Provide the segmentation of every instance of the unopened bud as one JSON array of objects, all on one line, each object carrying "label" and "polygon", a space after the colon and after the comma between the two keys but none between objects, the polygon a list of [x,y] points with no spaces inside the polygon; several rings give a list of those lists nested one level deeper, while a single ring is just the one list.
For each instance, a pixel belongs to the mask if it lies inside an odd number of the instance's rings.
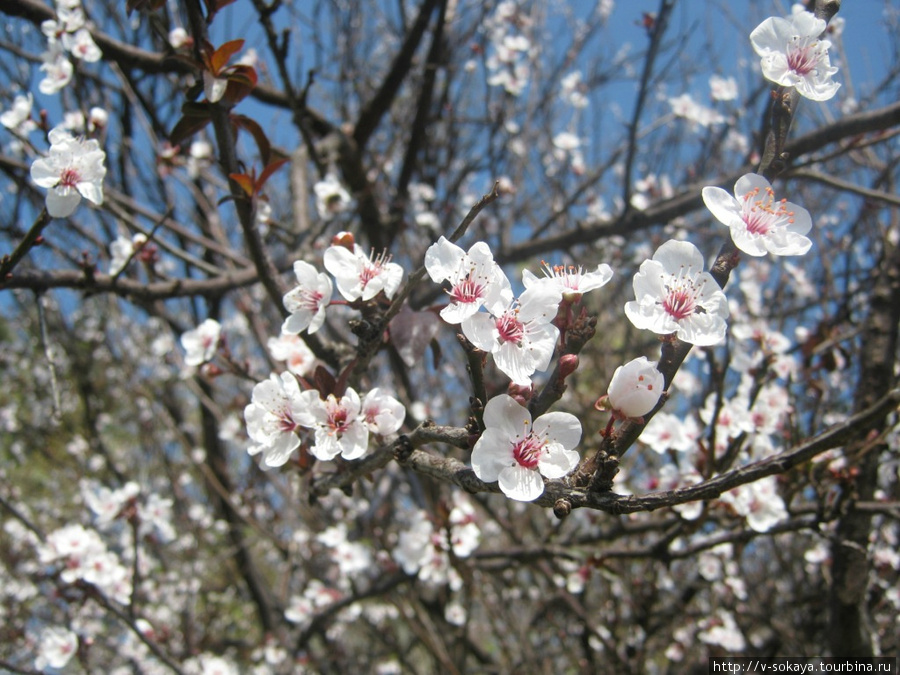
[{"label": "unopened bud", "polygon": [[579,364],[579,359],[577,355],[573,354],[566,354],[561,356],[558,363],[559,373],[560,380],[563,380],[573,373],[577,368]]},{"label": "unopened bud", "polygon": [[508,395],[517,401],[522,407],[527,407],[533,393],[531,386],[522,386],[511,382],[507,391]]},{"label": "unopened bud", "polygon": [[341,246],[351,251],[351,253],[354,249],[355,241],[354,235],[352,233],[345,231],[341,231],[332,237],[332,246]]}]

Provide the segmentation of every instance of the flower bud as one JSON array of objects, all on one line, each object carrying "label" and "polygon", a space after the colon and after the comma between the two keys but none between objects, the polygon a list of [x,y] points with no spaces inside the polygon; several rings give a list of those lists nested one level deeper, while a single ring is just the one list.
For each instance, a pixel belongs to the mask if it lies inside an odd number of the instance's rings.
[{"label": "flower bud", "polygon": [[559,377],[563,380],[573,373],[577,369],[579,362],[578,356],[574,354],[566,354],[560,357],[558,365],[559,369]]},{"label": "flower bud", "polygon": [[341,231],[332,237],[332,246],[341,246],[352,252],[354,249],[355,239],[352,233],[345,231]]},{"label": "flower bud", "polygon": [[609,403],[614,411],[628,418],[637,418],[649,413],[656,405],[664,389],[664,376],[656,369],[656,362],[649,362],[646,357],[639,357],[616,369],[609,386],[608,393]]}]

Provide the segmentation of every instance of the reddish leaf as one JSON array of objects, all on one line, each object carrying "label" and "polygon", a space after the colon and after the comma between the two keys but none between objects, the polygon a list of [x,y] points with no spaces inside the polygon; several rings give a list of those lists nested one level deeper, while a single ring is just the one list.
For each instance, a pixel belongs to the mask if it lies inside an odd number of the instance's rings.
[{"label": "reddish leaf", "polygon": [[243,65],[237,65],[228,69],[226,77],[228,80],[228,85],[222,100],[230,104],[234,105],[248,96],[255,87],[257,82],[257,77],[255,69],[251,66]]},{"label": "reddish leaf", "polygon": [[265,184],[271,176],[276,171],[289,161],[288,158],[278,158],[266,165],[256,182],[257,193],[261,191]]},{"label": "reddish leaf", "polygon": [[207,19],[208,23],[211,23],[216,13],[223,8],[232,3],[236,0],[203,0],[207,10]]},{"label": "reddish leaf", "polygon": [[240,174],[232,173],[228,176],[238,184],[248,197],[253,197],[256,191],[256,185],[254,180],[248,174]]},{"label": "reddish leaf", "polygon": [[209,61],[210,69],[214,75],[219,75],[233,55],[241,50],[244,44],[244,39],[237,39],[223,44],[214,51],[211,56]]},{"label": "reddish leaf", "polygon": [[315,388],[319,391],[321,398],[325,399],[330,394],[335,393],[336,382],[334,376],[326,369],[320,365],[314,370],[313,380]]}]

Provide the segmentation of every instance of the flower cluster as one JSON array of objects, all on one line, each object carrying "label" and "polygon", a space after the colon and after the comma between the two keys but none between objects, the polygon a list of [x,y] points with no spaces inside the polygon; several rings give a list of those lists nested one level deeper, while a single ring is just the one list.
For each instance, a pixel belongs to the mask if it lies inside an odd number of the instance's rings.
[{"label": "flower cluster", "polygon": [[533,373],[548,369],[560,332],[553,323],[562,300],[574,301],[584,293],[604,285],[613,275],[608,265],[599,265],[593,273],[577,267],[546,267],[546,277],[539,277],[526,270],[523,274],[524,291],[518,298],[514,297],[509,280],[496,262],[488,246],[482,242],[475,243],[467,252],[442,237],[426,251],[425,267],[432,280],[439,283],[449,282],[449,304],[441,310],[441,317],[450,324],[461,324],[462,333],[475,347],[491,354],[498,368],[517,385],[530,386]]},{"label": "flower cluster", "polygon": [[40,93],[51,94],[58,92],[70,82],[73,74],[73,66],[67,57],[67,53],[84,62],[95,62],[100,60],[102,53],[93,39],[80,0],[58,0],[56,8],[57,19],[44,21],[41,25],[41,29],[48,41],[48,49],[42,56],[43,64],[40,69],[46,73],[39,85]]},{"label": "flower cluster", "polygon": [[39,558],[44,564],[62,561],[60,576],[67,583],[83,581],[94,585],[109,598],[123,604],[128,604],[132,593],[131,578],[128,570],[114,553],[108,550],[104,542],[95,530],[85,528],[79,524],[65,526],[49,534],[39,551]]},{"label": "flower cluster", "polygon": [[431,585],[450,584],[452,589],[460,586],[462,582],[451,565],[450,552],[457,558],[467,558],[477,547],[481,538],[481,531],[474,519],[474,510],[468,499],[459,492],[454,492],[454,508],[450,512],[446,527],[437,527],[426,511],[419,509],[413,513],[411,521],[399,535],[397,545],[393,552],[393,558],[407,574],[417,574],[420,580]]},{"label": "flower cluster", "polygon": [[486,83],[491,86],[502,86],[506,92],[512,96],[520,96],[528,85],[531,72],[529,59],[533,44],[522,31],[531,23],[527,14],[511,0],[505,0],[498,4],[493,15],[486,20],[486,28],[489,34],[488,57],[486,63],[489,73]]},{"label": "flower cluster", "polygon": [[375,387],[361,400],[355,389],[349,388],[340,397],[332,393],[322,399],[316,390],[301,391],[296,377],[290,373],[282,373],[280,377],[274,374],[254,387],[251,402],[244,411],[248,434],[253,443],[247,451],[252,455],[262,453],[265,466],[276,467],[285,464],[294,450],[299,447],[301,440],[298,432],[304,428],[313,432],[314,444],[309,450],[312,455],[321,460],[332,460],[339,454],[346,460],[358,459],[367,453],[369,432],[384,436],[395,432],[403,425],[405,410],[400,402]]}]

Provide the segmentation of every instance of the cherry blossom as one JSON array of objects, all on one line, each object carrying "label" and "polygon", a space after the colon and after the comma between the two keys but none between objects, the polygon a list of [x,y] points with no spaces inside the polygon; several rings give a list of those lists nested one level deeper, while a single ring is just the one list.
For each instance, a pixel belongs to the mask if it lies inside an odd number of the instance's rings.
[{"label": "cherry blossom", "polygon": [[140,492],[140,487],[135,481],[130,481],[120,488],[113,490],[107,487],[91,481],[82,481],[80,486],[82,496],[86,504],[95,515],[97,524],[101,526],[110,524],[120,513],[127,502],[137,496]]},{"label": "cherry blossom", "polygon": [[651,259],[643,262],[633,281],[636,300],[625,304],[625,314],[637,328],[648,329],[660,334],[675,334],[683,341],[702,346],[715,345],[724,339],[728,310],[727,299],[709,273],[703,271],[703,257],[697,248],[689,242],[670,240],[661,246]]},{"label": "cherry blossom", "polygon": [[382,436],[394,433],[402,426],[406,413],[405,409],[399,401],[383,392],[379,387],[370,390],[361,401],[360,413],[364,423],[370,432]]},{"label": "cherry blossom", "polygon": [[168,40],[173,49],[177,50],[184,46],[188,45],[189,41],[192,41],[187,31],[182,27],[175,27],[168,33]]},{"label": "cherry blossom", "polygon": [[574,469],[580,457],[574,449],[580,440],[582,431],[580,421],[572,414],[561,412],[546,413],[533,421],[530,412],[511,397],[503,394],[488,401],[484,411],[485,430],[474,446],[471,459],[473,469],[477,477],[486,482],[498,481],[501,491],[509,498],[520,501],[532,501],[543,493],[544,487],[541,475],[550,479],[560,479]]},{"label": "cherry blossom", "polygon": [[326,309],[331,299],[333,291],[333,283],[327,274],[318,272],[314,266],[304,261],[298,261],[293,264],[293,269],[299,284],[284,296],[283,300],[286,310],[292,313],[285,319],[281,332],[289,334],[297,334],[305,330],[312,334],[316,332],[323,324],[326,317]]},{"label": "cherry blossom", "polygon": [[313,187],[316,198],[316,205],[319,216],[324,220],[329,220],[336,214],[345,210],[351,202],[351,196],[333,173],[328,173],[323,180],[316,183]]},{"label": "cherry blossom", "polygon": [[11,108],[0,115],[0,124],[9,129],[14,131],[22,136],[26,135],[37,128],[37,124],[31,117],[33,102],[33,96],[30,92],[25,95],[18,95],[15,97]]},{"label": "cherry blossom", "polygon": [[447,583],[451,566],[448,552],[449,546],[445,532],[435,528],[428,515],[424,510],[418,509],[412,513],[412,520],[399,534],[397,543],[392,552],[393,559],[400,564],[406,574],[413,575],[418,574],[422,581],[436,585],[442,585]]},{"label": "cherry blossom", "polygon": [[371,568],[372,559],[369,549],[359,541],[351,541],[348,537],[348,531],[346,523],[341,522],[323,530],[315,540],[329,548],[332,561],[337,564],[340,571],[340,579],[339,584],[350,590],[350,578],[358,576]]},{"label": "cherry blossom", "polygon": [[75,211],[82,197],[97,205],[103,204],[103,189],[102,185],[106,172],[104,162],[106,157],[96,140],[75,139],[66,131],[60,128],[55,128],[49,132],[50,147],[48,157],[36,159],[31,168],[31,176],[36,184],[49,190],[46,200],[47,211],[53,217],[67,217]]},{"label": "cherry blossom", "polygon": [[703,127],[707,127],[725,122],[725,118],[721,114],[714,110],[698,103],[688,94],[683,94],[678,97],[670,98],[669,101],[672,111],[675,116],[684,118],[696,125]]},{"label": "cherry blossom", "polygon": [[608,400],[614,412],[620,416],[627,418],[639,418],[648,413],[655,407],[664,390],[664,377],[656,367],[656,362],[650,362],[647,358],[642,356],[618,367],[614,373],[608,389]]},{"label": "cherry blossom", "polygon": [[738,88],[737,83],[734,77],[723,77],[715,74],[710,76],[709,81],[710,93],[712,100],[723,101],[731,101],[737,99],[738,95]]},{"label": "cherry blossom", "polygon": [[230,661],[220,656],[204,653],[186,660],[184,664],[185,668],[185,672],[189,675],[238,675],[239,669]]},{"label": "cherry blossom", "polygon": [[56,11],[57,19],[52,19],[46,20],[41,23],[41,31],[48,39],[51,45],[58,39],[68,33],[72,33],[81,29],[85,26],[86,20],[83,10],[79,3],[57,3]]},{"label": "cherry blossom", "polygon": [[767,532],[779,522],[787,518],[788,514],[783,501],[777,491],[776,476],[769,476],[758,481],[740,486],[722,495],[721,501],[731,506],[737,514],[745,517],[748,526],[756,532]]},{"label": "cherry blossom", "polygon": [[41,93],[48,95],[56,93],[68,85],[71,80],[74,70],[73,66],[61,44],[56,42],[50,42],[47,51],[42,54],[42,64],[40,68],[46,74],[38,86]]},{"label": "cherry blossom", "polygon": [[558,265],[550,266],[545,261],[542,265],[545,276],[539,277],[527,269],[523,270],[523,283],[526,288],[530,288],[534,285],[544,285],[557,288],[562,294],[565,299],[576,299],[585,293],[604,286],[613,276],[613,269],[608,264],[599,264],[593,272],[585,272],[581,266],[565,265]]},{"label": "cherry blossom", "polygon": [[272,358],[279,361],[285,361],[289,371],[297,375],[303,376],[310,372],[315,364],[315,356],[303,340],[297,335],[283,333],[277,337],[268,338],[267,347]]},{"label": "cherry blossom", "polygon": [[147,241],[147,237],[141,233],[137,233],[130,239],[126,237],[120,236],[110,244],[110,254],[109,275],[114,276],[121,272],[134,256],[136,250],[139,250]]},{"label": "cherry blossom", "polygon": [[769,80],[781,86],[794,87],[800,95],[815,101],[824,101],[833,97],[840,86],[830,78],[839,70],[831,65],[828,52],[830,41],[820,39],[826,28],[826,22],[815,17],[812,13],[803,11],[793,14],[790,18],[771,17],[762,22],[749,36],[754,49],[760,57],[763,75]]},{"label": "cherry blossom", "polygon": [[68,629],[59,627],[46,627],[40,633],[39,652],[34,662],[35,666],[38,670],[43,671],[47,668],[60,669],[64,668],[77,650],[78,644],[78,636]]},{"label": "cherry blossom", "polygon": [[188,331],[181,336],[180,341],[186,352],[185,357],[185,364],[189,366],[198,366],[211,360],[217,351],[221,334],[221,325],[215,319],[206,319],[195,329]]},{"label": "cherry blossom", "polygon": [[689,417],[683,420],[670,413],[660,411],[656,413],[647,424],[642,432],[639,440],[660,455],[670,449],[679,452],[688,452],[696,448],[700,430],[693,417]]},{"label": "cherry blossom", "polygon": [[555,318],[562,293],[556,287],[537,285],[526,289],[519,298],[500,312],[495,307],[492,314],[480,312],[462,322],[463,335],[476,347],[492,354],[498,368],[516,384],[522,386],[530,386],[533,372],[545,370],[549,365],[559,334],[558,328],[550,323]]},{"label": "cherry blossom", "polygon": [[263,465],[270,467],[281,466],[286,463],[292,453],[300,444],[300,439],[296,432],[300,426],[310,426],[313,422],[307,399],[302,396],[296,377],[289,373],[282,373],[280,377],[272,373],[269,379],[254,385],[251,401],[244,412],[248,435],[253,443],[248,449],[248,453],[254,455],[263,452]]},{"label": "cherry blossom", "polygon": [[369,301],[382,291],[388,299],[392,298],[398,289],[402,280],[403,270],[401,266],[391,262],[388,255],[366,256],[359,244],[354,244],[353,252],[341,245],[332,245],[324,253],[323,262],[326,269],[334,276],[339,291],[343,297],[349,301],[359,300]]},{"label": "cherry blossom", "polygon": [[697,638],[704,643],[718,646],[729,651],[740,652],[746,649],[746,641],[732,614],[724,609],[718,609],[714,616],[710,616],[702,622],[703,630],[697,634]]},{"label": "cherry blossom", "polygon": [[77,524],[65,526],[48,534],[46,542],[39,550],[39,559],[44,563],[63,561],[60,577],[63,581],[70,584],[83,581],[93,584],[103,593],[120,603],[128,603],[132,591],[129,572],[121,563],[116,555],[108,550],[104,542],[96,531]]},{"label": "cherry blossom", "polygon": [[292,596],[284,613],[286,620],[299,625],[304,628],[309,625],[316,612],[328,606],[341,599],[343,595],[340,591],[326,587],[319,579],[312,579],[306,587],[302,594]]},{"label": "cherry blossom", "polygon": [[495,261],[488,245],[483,242],[477,242],[466,252],[442,236],[437,242],[428,248],[425,257],[425,267],[432,280],[438,283],[449,281],[451,286],[448,292],[451,302],[441,310],[440,315],[447,323],[458,324],[476,313],[483,306],[489,309],[500,307],[505,308],[512,301],[513,295],[509,281]]},{"label": "cherry blossom", "polygon": [[708,186],[702,189],[703,201],[716,219],[729,227],[735,246],[749,255],[762,256],[768,252],[777,255],[802,255],[808,251],[813,243],[805,236],[813,225],[808,210],[784,199],[776,200],[772,185],[762,176],[750,173],[741,177],[734,186],[734,198],[721,188]]},{"label": "cherry blossom", "polygon": [[321,399],[318,392],[314,390],[303,392],[302,397],[311,418],[308,426],[314,429],[315,445],[310,448],[310,453],[318,459],[327,461],[333,459],[339,454],[346,460],[358,459],[364,455],[368,448],[368,438],[369,430],[365,418],[361,416],[361,402],[358,393],[350,387],[340,398],[330,393],[325,400]]},{"label": "cherry blossom", "polygon": [[72,32],[67,32],[63,34],[61,40],[64,47],[75,57],[89,63],[99,61],[102,57],[102,52],[93,39],[89,30],[82,28]]}]

